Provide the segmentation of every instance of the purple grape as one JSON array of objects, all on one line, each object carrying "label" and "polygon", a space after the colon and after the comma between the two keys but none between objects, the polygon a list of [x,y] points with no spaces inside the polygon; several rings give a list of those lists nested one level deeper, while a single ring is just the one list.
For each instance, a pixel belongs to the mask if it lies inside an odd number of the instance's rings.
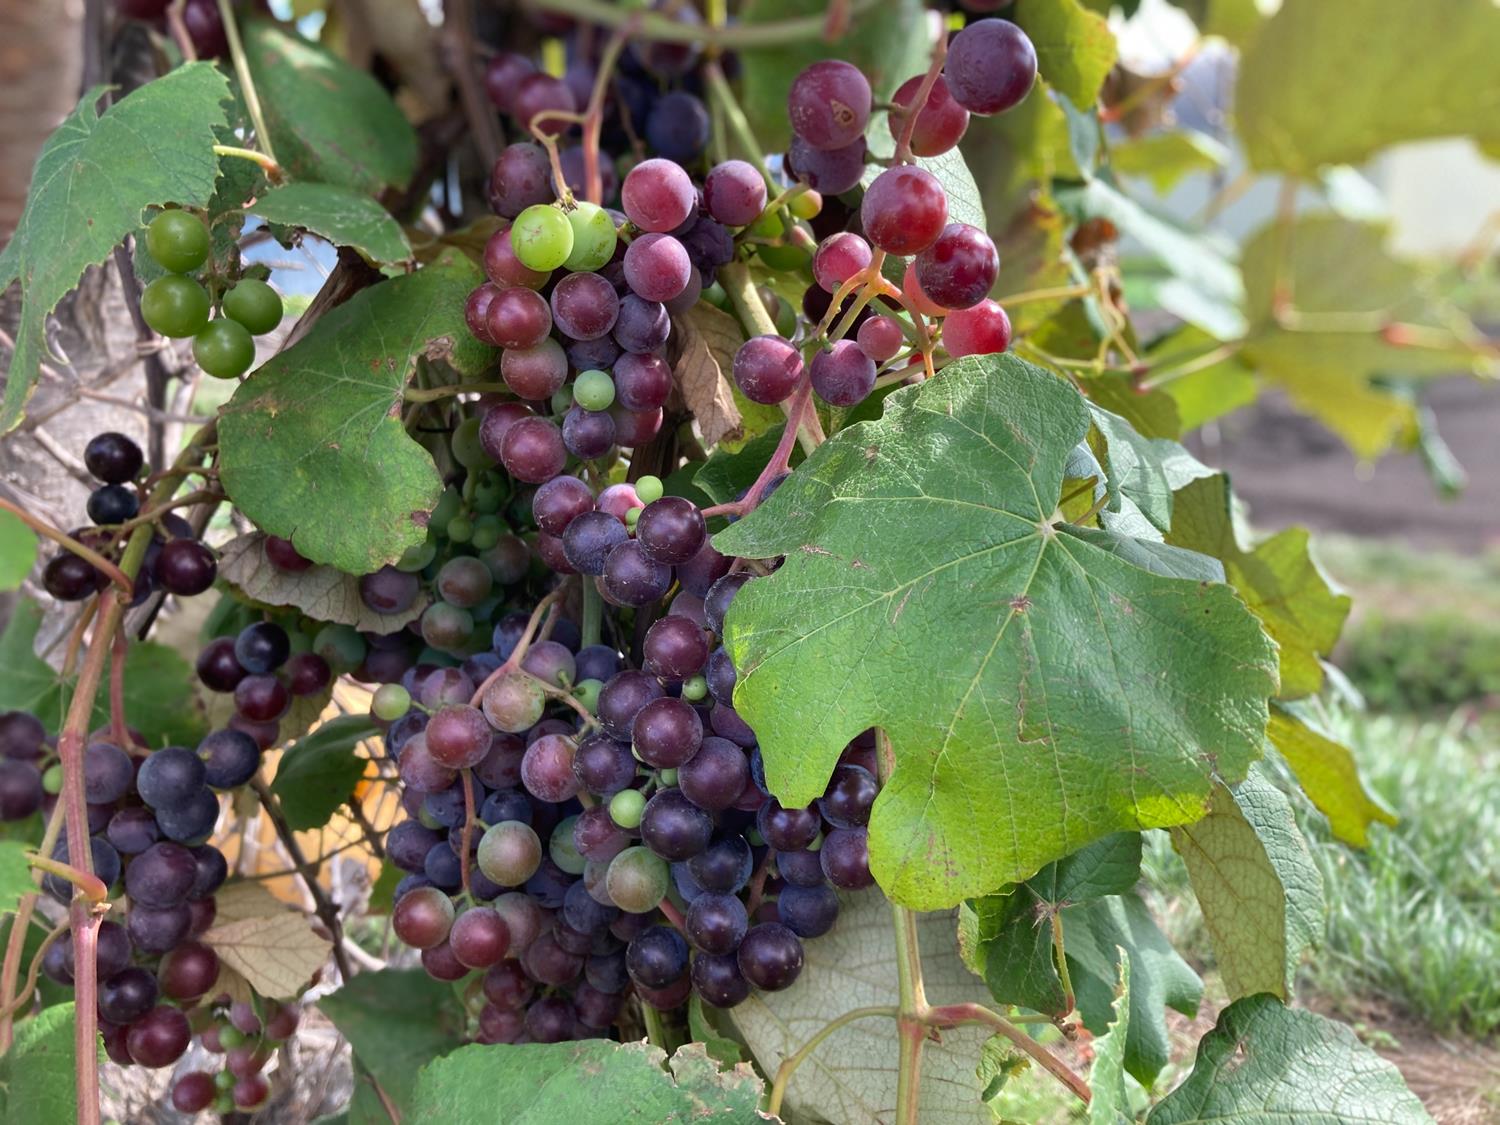
[{"label": "purple grape", "polygon": [[776,902],[781,923],[800,938],[814,938],[829,932],[836,921],[839,911],[839,901],[835,892],[827,885],[807,886],[789,885],[782,890]]},{"label": "purple grape", "polygon": [[690,859],[706,849],[712,836],[713,822],[708,813],[694,805],[676,788],[661,789],[647,801],[640,825],[641,840],[652,853],[671,862]]}]

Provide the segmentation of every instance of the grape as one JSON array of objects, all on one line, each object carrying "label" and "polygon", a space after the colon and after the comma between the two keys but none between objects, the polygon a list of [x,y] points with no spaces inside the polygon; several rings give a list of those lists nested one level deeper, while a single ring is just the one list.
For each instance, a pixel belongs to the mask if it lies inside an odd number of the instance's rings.
[{"label": "grape", "polygon": [[0,762],[0,821],[15,821],[28,817],[40,807],[45,797],[42,775],[32,764],[3,758]]},{"label": "grape", "polygon": [[866,167],[867,147],[864,138],[860,137],[845,146],[828,150],[818,150],[799,136],[793,138],[787,153],[788,166],[797,179],[826,196],[840,195],[851,190],[860,183]]},{"label": "grape", "polygon": [[835,886],[845,889],[855,890],[870,886],[874,882],[869,867],[867,830],[863,828],[850,829],[836,828],[828,833],[819,852],[820,861],[826,878]]},{"label": "grape", "polygon": [[651,700],[639,709],[632,725],[632,741],[636,752],[645,763],[656,768],[675,768],[690,760],[700,747],[703,735],[702,723],[694,707],[680,699],[661,698]]},{"label": "grape", "polygon": [[461,556],[449,560],[439,571],[435,581],[437,593],[449,604],[465,608],[472,608],[480,605],[490,596],[493,586],[493,578],[488,567],[479,559],[469,556]]},{"label": "grape", "polygon": [[741,160],[730,160],[717,165],[709,172],[704,182],[705,204],[710,215],[720,223],[730,226],[744,226],[753,222],[760,214],[767,202],[767,191],[765,179],[753,165]]},{"label": "grape", "polygon": [[559,997],[544,997],[527,1009],[524,1021],[525,1032],[534,1043],[557,1043],[573,1038],[575,1019],[572,1006],[568,1001]]},{"label": "grape", "polygon": [[183,843],[190,843],[204,840],[211,834],[219,814],[218,800],[209,788],[203,787],[182,803],[157,809],[156,818],[164,836],[171,840]]},{"label": "grape", "polygon": [[213,58],[228,54],[228,42],[221,15],[214,0],[187,0],[183,13],[183,23],[199,58]]},{"label": "grape", "polygon": [[502,585],[512,585],[525,575],[529,566],[530,554],[525,542],[515,535],[502,535],[493,547],[484,550],[480,557],[489,569],[496,583]]},{"label": "grape", "polygon": [[1038,65],[1034,47],[1024,31],[1014,23],[999,19],[985,19],[969,24],[950,42],[944,72],[954,101],[969,111],[984,115],[1002,112],[1015,106],[1026,97],[1035,82]]},{"label": "grape", "polygon": [[589,511],[578,515],[570,521],[562,534],[564,552],[571,566],[580,573],[598,576],[604,572],[605,562],[611,550],[628,539],[628,534],[621,522],[605,512]]},{"label": "grape", "polygon": [[167,592],[181,596],[192,596],[203,592],[212,585],[217,573],[217,564],[213,551],[195,539],[176,539],[165,544],[158,555],[154,570],[155,578]]},{"label": "grape", "polygon": [[544,532],[539,532],[534,543],[537,556],[548,569],[560,575],[577,574],[576,570],[568,561],[562,547],[561,538],[552,536]]},{"label": "grape", "polygon": [[718,647],[710,655],[706,671],[706,687],[717,702],[732,706],[734,688],[737,681],[737,674],[726,648]]},{"label": "grape", "polygon": [[192,1032],[186,1015],[177,1008],[158,1004],[130,1026],[126,1037],[127,1048],[132,1059],[139,1065],[150,1068],[169,1067],[185,1052],[192,1038]]},{"label": "grape", "polygon": [[859,69],[847,62],[836,60],[822,60],[805,68],[793,82],[788,94],[787,111],[793,131],[816,149],[823,150],[836,149],[852,143],[863,134],[871,110],[872,96],[869,83]]},{"label": "grape", "polygon": [[821,399],[833,406],[852,407],[863,401],[873,390],[876,377],[875,364],[853,340],[837,340],[828,349],[820,351],[814,356],[809,370],[812,387]]},{"label": "grape", "polygon": [[192,351],[195,361],[206,374],[221,379],[236,379],[250,368],[255,358],[255,346],[251,334],[239,323],[226,317],[221,317],[212,320],[193,337]]},{"label": "grape", "polygon": [[511,227],[511,246],[519,263],[529,269],[547,273],[562,265],[573,249],[573,227],[564,214],[556,207],[546,204],[536,204],[528,207],[517,216]]},{"label": "grape", "polygon": [[[160,832],[153,815],[147,808],[132,807],[119,810],[113,815],[106,830],[106,839],[115,850],[123,855],[135,855],[144,851],[160,838]],[[0,761],[0,815],[4,812],[4,778],[7,764]],[[0,819],[12,819],[1,815]]]},{"label": "grape", "polygon": [[568,452],[581,460],[595,460],[605,456],[615,444],[617,433],[615,419],[610,413],[590,411],[575,405],[565,415],[562,430],[564,444]]},{"label": "grape", "polygon": [[670,872],[666,862],[643,845],[623,849],[610,863],[606,876],[606,886],[611,900],[623,910],[632,913],[643,914],[654,910],[667,892],[670,882]]},{"label": "grape", "polygon": [[579,107],[572,90],[564,81],[543,73],[533,73],[522,78],[513,95],[510,113],[524,129],[555,136],[568,128],[568,121],[560,118],[545,118],[540,121],[534,120],[538,115],[555,111],[567,114],[575,113]]},{"label": "grape", "polygon": [[98,742],[89,744],[85,749],[83,762],[85,799],[90,804],[112,804],[125,796],[134,785],[135,767],[129,755],[121,748],[111,743]]},{"label": "grape", "polygon": [[792,885],[799,886],[818,886],[824,884],[824,880],[819,853],[805,849],[793,851],[776,852],[777,870],[783,880]]},{"label": "grape", "polygon": [[616,440],[620,445],[634,448],[646,444],[660,431],[664,414],[660,408],[646,411],[631,411],[616,403],[609,412],[616,424]]},{"label": "grape", "polygon": [[267,535],[263,544],[267,559],[278,571],[289,574],[304,572],[312,566],[312,562],[301,555],[290,540],[272,535]]},{"label": "grape", "polygon": [[687,231],[678,230],[675,234],[688,252],[691,263],[706,278],[712,278],[717,268],[734,261],[736,247],[733,234],[722,224],[709,217],[698,217]]},{"label": "grape", "polygon": [[490,907],[474,907],[459,914],[452,924],[448,939],[454,955],[459,962],[471,969],[484,969],[498,964],[506,955],[509,948],[509,930],[503,918]]},{"label": "grape", "polygon": [[[671,321],[665,306],[658,302],[645,300],[633,293],[628,293],[620,302],[619,314],[613,330],[615,341],[628,353],[652,353],[665,346],[671,331]],[[635,409],[646,409],[644,405]],[[654,406],[662,405],[658,402]]]},{"label": "grape", "polygon": [[543,933],[522,953],[520,958],[523,968],[538,982],[546,985],[561,986],[569,984],[581,975],[584,961],[584,954],[571,952],[563,946],[560,932],[555,926],[552,931]]},{"label": "grape", "polygon": [[737,955],[738,967],[746,979],[755,986],[766,991],[777,991],[789,987],[800,973],[803,963],[803,951],[801,941],[792,930],[780,923],[762,923],[750,928],[740,945]]},{"label": "grape", "polygon": [[660,789],[646,803],[640,826],[643,843],[656,855],[671,862],[689,859],[705,850],[709,843],[713,829],[712,819],[705,811],[692,804],[677,788]]},{"label": "grape", "polygon": [[0,753],[9,758],[28,760],[40,757],[45,749],[46,730],[38,718],[26,712],[13,710],[0,714]]},{"label": "grape", "polygon": [[865,235],[875,246],[892,254],[905,256],[918,253],[933,244],[944,230],[947,218],[947,200],[941,184],[926,170],[909,165],[901,165],[884,170],[871,184],[863,197],[860,214]]},{"label": "grape", "polygon": [[280,295],[266,282],[251,278],[243,278],[225,294],[222,300],[222,309],[225,316],[241,325],[253,335],[263,335],[278,327],[283,317],[284,307]]},{"label": "grape", "polygon": [[520,82],[537,71],[535,65],[523,55],[511,52],[500,52],[490,58],[485,67],[484,84],[491,101],[503,114],[512,112],[515,95]]},{"label": "grape", "polygon": [[210,733],[199,745],[196,755],[205,763],[204,783],[213,788],[223,790],[233,789],[246,783],[252,778],[260,763],[261,753],[255,741],[243,732],[226,729]]},{"label": "grape", "polygon": [[823,818],[836,828],[850,829],[863,827],[868,824],[872,807],[879,790],[875,776],[861,766],[850,764],[839,764],[835,769],[823,796],[817,802]]},{"label": "grape", "polygon": [[[938,156],[953,149],[965,133],[969,122],[969,111],[952,98],[948,83],[942,75],[938,75],[917,118],[910,140],[911,151],[915,156],[924,157]],[[925,77],[918,75],[907,80],[898,88],[892,98],[893,103],[909,113]],[[886,121],[893,139],[898,139],[906,124],[907,112],[892,112]]]},{"label": "grape", "polygon": [[387,856],[394,865],[406,872],[421,872],[424,867],[425,857],[440,840],[439,834],[414,820],[408,820],[397,825],[387,834],[386,845]]},{"label": "grape", "polygon": [[751,986],[740,970],[737,958],[734,954],[715,955],[701,954],[693,959],[691,974],[692,985],[706,1003],[719,1008],[732,1008],[748,997]]},{"label": "grape", "polygon": [[254,722],[272,722],[280,719],[290,707],[290,694],[285,686],[274,675],[249,675],[240,681],[234,692],[235,705],[239,714]]},{"label": "grape", "polygon": [[679,165],[668,159],[652,158],[637,164],[625,177],[621,190],[621,202],[626,215],[634,225],[643,231],[661,233],[669,232],[682,225],[692,213],[697,201],[696,191],[690,177]]},{"label": "grape", "polygon": [[444,667],[430,671],[422,681],[418,694],[422,705],[430,710],[452,704],[467,703],[474,693],[475,685],[460,669]]},{"label": "grape", "polygon": [[913,259],[905,267],[901,289],[904,301],[908,308],[916,313],[933,318],[946,316],[949,310],[933,301],[922,289],[916,271],[916,263]]},{"label": "grape", "polygon": [[521,770],[522,782],[527,791],[539,799],[555,803],[565,801],[577,794],[579,785],[572,768],[575,746],[569,738],[556,734],[549,734],[538,739],[528,747],[523,758]]},{"label": "grape", "polygon": [[96,525],[110,525],[119,524],[134,517],[139,509],[139,499],[134,491],[122,485],[112,484],[102,486],[92,492],[88,499],[86,509],[89,517]]},{"label": "grape", "polygon": [[833,294],[846,281],[865,270],[871,264],[872,252],[868,243],[858,235],[851,232],[838,232],[823,240],[819,245],[813,259],[813,273],[818,283],[826,292]]},{"label": "grape", "polygon": [[425,950],[436,946],[447,938],[454,921],[454,906],[447,894],[435,887],[428,886],[408,891],[395,903],[391,917],[392,930],[402,942],[414,948]]},{"label": "grape", "polygon": [[436,945],[422,950],[420,960],[423,968],[431,978],[439,981],[450,982],[459,980],[466,976],[469,970],[454,954],[449,943],[445,940]]},{"label": "grape", "polygon": [[496,345],[508,349],[526,349],[535,347],[547,337],[552,328],[553,318],[546,299],[530,288],[513,287],[500,290],[489,302],[485,315],[485,324],[489,340]]},{"label": "grape", "polygon": [[88,442],[83,455],[84,462],[90,473],[103,482],[117,484],[133,480],[139,472],[143,463],[143,454],[139,446],[130,437],[111,431],[98,434]]},{"label": "grape", "polygon": [[711,736],[703,739],[699,749],[692,758],[679,767],[678,781],[684,796],[697,806],[712,812],[728,809],[734,804],[748,780],[748,765],[743,751],[725,738]]},{"label": "grape", "polygon": [[603,733],[595,733],[584,738],[579,744],[574,757],[573,771],[583,789],[600,796],[611,796],[630,785],[635,776],[636,765],[628,744],[614,739]]},{"label": "grape", "polygon": [[1007,350],[1011,337],[1011,325],[1005,310],[993,300],[985,299],[970,308],[955,311],[946,318],[943,325],[942,343],[951,356],[959,357],[968,355],[997,354]]},{"label": "grape", "polygon": [[709,648],[707,639],[702,629],[687,618],[679,616],[668,616],[660,619],[649,628],[643,643],[643,652],[646,670],[664,680],[685,680],[701,671],[707,660]]},{"label": "grape", "polygon": [[536,831],[528,824],[517,821],[504,821],[490,826],[481,838],[477,854],[478,866],[485,876],[501,886],[518,886],[526,882],[540,867],[542,856],[542,846]]},{"label": "grape", "polygon": [[170,338],[183,338],[195,336],[209,323],[210,298],[203,286],[189,278],[174,274],[157,279],[146,286],[141,295],[140,304],[142,317],[153,331]]},{"label": "grape", "polygon": [[77,556],[67,553],[60,553],[49,561],[44,571],[43,584],[48,593],[60,601],[76,601],[90,596],[103,586],[103,578],[89,563]]},{"label": "grape", "polygon": [[542,930],[546,920],[544,913],[538,904],[524,893],[517,891],[500,894],[491,906],[506,923],[510,937],[510,954],[517,956],[533,943]]},{"label": "grape", "polygon": [[915,275],[922,291],[930,300],[947,309],[966,309],[976,304],[986,296],[998,276],[999,260],[994,244],[984,232],[966,224],[950,223],[932,246],[921,252],[915,260]]},{"label": "grape", "polygon": [[[501,359],[501,375],[507,386],[518,395],[533,401],[543,401],[552,397],[565,383],[568,373],[568,365],[565,352],[556,340],[547,338],[526,349],[512,348],[503,352]],[[515,422],[527,420],[531,412],[510,417],[500,416],[503,421],[489,424],[487,419],[496,412],[492,410],[480,424],[480,440],[486,451],[497,450],[502,461],[504,456],[503,439]],[[502,430],[499,442],[494,442],[497,427]],[[487,423],[491,428],[486,432]]]},{"label": "grape", "polygon": [[578,881],[568,888],[561,912],[563,921],[571,930],[588,937],[606,932],[611,921],[621,912],[617,907],[600,903],[593,899],[583,881]]},{"label": "grape", "polygon": [[701,99],[685,91],[673,91],[664,95],[658,100],[646,119],[645,135],[649,145],[663,157],[684,163],[692,163],[702,154],[708,143],[711,129],[708,111]]},{"label": "grape", "polygon": [[501,444],[501,459],[511,476],[528,483],[540,484],[559,474],[565,466],[567,455],[560,429],[549,420],[537,417],[527,417],[514,422],[506,432]]},{"label": "grape", "polygon": [[282,627],[270,622],[256,622],[243,629],[236,637],[234,647],[235,657],[240,666],[251,674],[263,674],[271,672],[285,663],[290,653],[290,638]]},{"label": "grape", "polygon": [[269,1082],[264,1075],[258,1073],[238,1078],[231,1090],[232,1101],[236,1110],[247,1112],[256,1110],[268,1100],[270,1092]]},{"label": "grape", "polygon": [[662,407],[666,402],[673,386],[671,367],[660,357],[653,354],[637,354],[629,353],[620,357],[615,366],[614,375],[616,399],[620,406],[630,411],[646,411]]},{"label": "grape", "polygon": [[172,1089],[171,1098],[173,1108],[179,1112],[191,1115],[204,1111],[212,1105],[218,1093],[213,1076],[205,1071],[194,1071],[179,1076]]},{"label": "grape", "polygon": [[550,534],[561,536],[577,517],[594,510],[594,496],[592,491],[583,481],[571,476],[559,476],[547,482],[537,489],[532,501],[532,512],[538,527]]},{"label": "grape", "polygon": [[165,270],[179,274],[192,272],[200,268],[207,260],[210,250],[210,241],[208,228],[201,218],[187,211],[174,209],[161,211],[147,226],[145,236],[146,250],[153,260]]},{"label": "grape", "polygon": [[669,234],[649,233],[641,235],[631,242],[624,255],[624,268],[625,278],[631,290],[646,300],[665,302],[673,300],[688,287],[692,276],[692,265],[686,249],[680,241]]},{"label": "grape", "polygon": [[745,935],[749,924],[745,906],[738,898],[731,894],[704,892],[692,901],[685,915],[685,935],[698,951],[710,954],[731,954]]},{"label": "grape", "polygon": [[800,352],[791,342],[778,336],[763,335],[751,338],[739,347],[733,360],[732,371],[736,383],[750,401],[767,405],[779,403],[790,397],[803,373],[803,362]]},{"label": "grape", "polygon": [[686,942],[676,930],[664,925],[655,925],[647,929],[630,941],[626,953],[626,966],[630,977],[636,984],[645,988],[660,989],[680,979],[688,968],[689,949]]},{"label": "grape", "polygon": [[807,847],[816,839],[820,826],[819,812],[812,808],[787,808],[773,799],[761,806],[756,819],[757,828],[768,844],[778,851],[795,851]]},{"label": "grape", "polygon": [[[487,308],[487,301],[493,298],[495,292],[513,286],[541,290],[550,278],[550,271],[532,270],[525,266],[516,258],[509,228],[494,233],[486,243],[484,254],[484,268],[492,284],[487,298],[479,298],[485,307],[476,310],[476,315],[482,314]],[[487,322],[481,318],[480,322],[484,327],[484,332],[474,332],[482,339],[487,332]],[[482,285],[475,293],[482,293],[486,287]],[[473,332],[476,326],[471,318],[470,327]]]},{"label": "grape", "polygon": [[614,220],[608,212],[594,203],[579,201],[566,215],[574,233],[573,249],[563,264],[564,268],[573,272],[597,271],[609,262],[617,248],[617,234]]},{"label": "grape", "polygon": [[898,320],[886,316],[874,316],[860,326],[857,335],[858,347],[877,365],[893,358],[906,347],[906,339]]},{"label": "grape", "polygon": [[610,283],[596,273],[573,273],[562,279],[553,290],[551,301],[552,313],[560,330],[572,339],[588,341],[607,336],[615,325],[619,311],[619,299]]},{"label": "grape", "polygon": [[742,571],[726,575],[715,582],[706,595],[704,603],[704,610],[709,629],[722,635],[724,631],[724,618],[733,600],[741,588],[754,577],[750,572]]},{"label": "grape", "polygon": [[661,598],[669,588],[672,580],[672,571],[670,567],[646,557],[638,541],[630,540],[614,547],[606,559],[603,577],[605,590],[614,601],[622,605],[643,606]]},{"label": "grape", "polygon": [[464,769],[478,764],[489,751],[492,731],[483,714],[476,708],[465,705],[453,705],[438,711],[431,719],[426,729],[428,751],[437,763],[453,769]]},{"label": "grape", "polygon": [[465,323],[471,334],[484,343],[494,346],[496,341],[491,337],[488,323],[488,310],[496,296],[503,290],[492,282],[486,282],[470,292],[465,305]]},{"label": "grape", "polygon": [[136,787],[143,801],[152,808],[162,808],[186,801],[205,784],[207,773],[205,763],[196,754],[184,747],[168,746],[151,753],[141,764],[136,781]]},{"label": "grape", "polygon": [[621,740],[627,740],[633,737],[634,723],[637,716],[648,703],[663,696],[664,691],[655,679],[635,670],[625,670],[612,677],[606,684],[601,694],[597,713],[606,733]]},{"label": "grape", "polygon": [[613,380],[608,373],[598,370],[587,370],[580,373],[576,378],[573,385],[573,396],[577,404],[586,411],[597,412],[606,410],[614,401],[616,392]]},{"label": "grape", "polygon": [[453,783],[455,775],[453,770],[437,762],[430,754],[424,732],[409,740],[403,750],[398,764],[401,780],[410,789],[423,793],[444,790]]},{"label": "grape", "polygon": [[486,999],[498,1008],[506,1010],[514,1010],[525,1006],[534,995],[535,985],[525,974],[518,962],[512,959],[502,961],[489,967],[482,980],[482,989]]},{"label": "grape", "polygon": [[220,965],[218,956],[212,948],[199,942],[188,941],[178,946],[166,955],[158,969],[158,980],[162,995],[178,1001],[194,1000],[206,994],[218,978]]},{"label": "grape", "polygon": [[696,505],[682,497],[670,496],[647,505],[640,514],[636,528],[637,540],[646,556],[656,562],[669,565],[686,562],[696,554],[707,539],[706,523]]},{"label": "grape", "polygon": [[157,978],[145,968],[131,967],[120,970],[100,983],[98,995],[99,1014],[113,1023],[132,1024],[155,1006],[159,993]]},{"label": "grape", "polygon": [[776,900],[780,922],[800,938],[816,938],[830,931],[839,915],[839,901],[835,892],[827,885],[809,886],[790,885],[784,888]]},{"label": "grape", "polygon": [[536,642],[529,647],[521,665],[525,671],[551,686],[565,686],[576,680],[576,663],[572,652],[564,645],[556,641],[549,640]]}]

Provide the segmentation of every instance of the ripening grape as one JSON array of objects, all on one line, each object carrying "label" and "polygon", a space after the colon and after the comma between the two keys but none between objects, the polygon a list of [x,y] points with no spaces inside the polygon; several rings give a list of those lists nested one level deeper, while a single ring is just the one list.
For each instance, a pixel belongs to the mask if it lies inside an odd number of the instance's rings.
[{"label": "ripening grape", "polygon": [[1007,350],[1011,337],[1011,324],[1005,311],[996,301],[985,299],[967,309],[954,311],[943,322],[942,344],[951,355],[957,357],[969,355],[1002,353]]},{"label": "ripening grape", "polygon": [[1034,47],[1024,31],[1014,23],[1000,19],[983,19],[970,24],[954,37],[949,46],[944,71],[954,101],[971,112],[985,114],[1004,112],[1021,102],[1031,90],[1037,76],[1037,59]]},{"label": "ripening grape", "polygon": [[912,165],[901,165],[884,170],[871,184],[862,200],[860,213],[865,236],[877,247],[897,256],[916,254],[932,245],[943,231],[948,212],[946,195],[941,185],[931,173]]},{"label": "ripening grape", "polygon": [[816,62],[804,69],[794,81],[788,93],[787,112],[793,131],[816,150],[838,149],[854,142],[863,135],[871,110],[872,96],[869,82],[858,68],[847,62],[829,59]]}]

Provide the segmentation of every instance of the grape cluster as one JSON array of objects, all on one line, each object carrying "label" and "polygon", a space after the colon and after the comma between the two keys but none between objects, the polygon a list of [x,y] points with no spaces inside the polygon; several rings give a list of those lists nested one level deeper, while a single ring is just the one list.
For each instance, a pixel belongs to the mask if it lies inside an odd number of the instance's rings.
[{"label": "grape cluster", "polygon": [[[217,58],[229,54],[227,37],[217,0],[185,0],[181,13],[181,22],[198,58]],[[160,30],[166,31],[166,17],[173,0],[116,0],[116,8],[122,17],[148,22]]]},{"label": "grape cluster", "polygon": [[220,315],[211,317],[214,298],[207,287],[191,276],[204,268],[210,259],[211,243],[209,229],[200,217],[185,210],[174,209],[161,211],[145,229],[146,254],[167,273],[148,284],[140,295],[141,316],[153,330],[169,338],[191,338],[194,359],[206,374],[223,379],[238,379],[255,361],[254,336],[272,331],[282,320],[283,306],[280,296],[266,281],[244,276],[220,294],[218,278],[211,273],[208,279],[218,294]]}]

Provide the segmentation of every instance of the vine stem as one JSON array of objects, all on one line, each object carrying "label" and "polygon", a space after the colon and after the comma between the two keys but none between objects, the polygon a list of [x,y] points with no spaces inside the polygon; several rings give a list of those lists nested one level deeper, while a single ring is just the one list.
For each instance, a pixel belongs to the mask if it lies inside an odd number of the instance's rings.
[{"label": "vine stem", "polygon": [[[638,13],[628,6],[601,0],[529,0],[528,6],[534,10],[572,16],[583,22],[613,28],[618,27],[639,14],[640,18],[636,38],[649,41],[697,43],[722,50],[782,46],[823,38],[828,18],[823,14],[772,21],[721,26],[681,23],[651,11]],[[875,7],[879,0],[851,0],[846,6],[851,17]]]},{"label": "vine stem", "polygon": [[283,169],[272,157],[264,153],[238,146],[215,144],[211,149],[216,155],[241,159],[253,162],[262,167],[273,182],[280,182],[284,177]]},{"label": "vine stem", "polygon": [[792,445],[801,428],[800,422],[806,414],[811,397],[810,379],[804,376],[791,397],[787,423],[771,457],[755,481],[747,491],[743,499],[709,507],[701,511],[704,518],[722,515],[742,516],[753,510],[761,502],[763,490],[777,475],[788,470]]},{"label": "vine stem", "polygon": [[1066,1086],[1086,1104],[1091,1101],[1091,1093],[1085,1079],[1044,1046],[1004,1017],[980,1004],[964,1003],[929,1008],[926,1014],[929,1023],[935,1027],[952,1027],[966,1025],[983,1025],[1001,1035],[1025,1053]]},{"label": "vine stem", "polygon": [[[746,328],[758,335],[779,336],[777,330],[757,292],[746,265],[740,261],[723,266],[719,272],[719,279]],[[826,439],[815,411],[799,423],[792,420],[792,404],[786,400],[780,405],[788,420],[788,427],[795,430],[797,439],[808,456]]]},{"label": "vine stem", "polygon": [[896,942],[900,1007],[897,1016],[899,1044],[896,1119],[897,1125],[919,1125],[921,1057],[928,1030],[923,1020],[927,1008],[923,983],[915,912],[892,902]]},{"label": "vine stem", "polygon": [[904,121],[900,136],[892,158],[894,163],[905,163],[912,159],[911,142],[917,120],[942,70],[946,56],[948,39],[947,29],[945,24],[934,44],[929,67],[907,111],[903,113]]},{"label": "vine stem", "polygon": [[601,56],[595,81],[584,115],[582,144],[586,198],[595,205],[603,203],[603,187],[599,159],[604,107],[609,83],[622,50],[639,25],[641,12],[634,12],[616,28]]},{"label": "vine stem", "polygon": [[481,682],[471,699],[471,707],[481,707],[484,695],[489,686],[499,679],[502,675],[519,667],[522,660],[536,634],[544,613],[562,596],[565,587],[560,586],[538,601],[517,644],[510,657]]},{"label": "vine stem", "polygon": [[862,1019],[882,1016],[896,1018],[900,1010],[894,1006],[869,1006],[850,1010],[825,1025],[792,1055],[783,1060],[775,1074],[766,1109],[771,1116],[779,1116],[788,1082],[796,1070],[827,1037],[842,1027]]},{"label": "vine stem", "polygon": [[219,10],[236,75],[241,85],[241,91],[260,146],[268,157],[277,164],[274,148],[261,106],[230,0],[216,0]]},{"label": "vine stem", "polygon": [[26,857],[28,865],[39,870],[56,876],[70,883],[91,903],[102,903],[108,898],[108,889],[96,875],[82,871],[68,864],[34,852],[27,852]]},{"label": "vine stem", "polygon": [[1064,993],[1065,1012],[1072,1012],[1075,1006],[1075,995],[1066,958],[1064,939],[1064,929],[1060,910],[1053,910],[1050,914],[1050,919],[1053,943],[1053,950],[1060,982]]},{"label": "vine stem", "polygon": [[[51,946],[68,931],[69,921],[65,917],[46,935],[31,961],[25,981],[16,993],[15,998],[0,1011],[0,1017],[6,1021],[7,1034],[10,1020],[31,999],[31,995],[37,985],[44,957]],[[19,914],[17,924],[20,925]],[[9,1046],[7,1041],[5,1049]]]},{"label": "vine stem", "polygon": [[582,581],[582,604],[581,643],[585,646],[599,645],[601,634],[603,599],[594,582]]},{"label": "vine stem", "polygon": [[126,595],[133,593],[134,583],[115,564],[97,552],[6,499],[0,496],[0,508],[9,512],[34,531],[88,562],[105,575]]},{"label": "vine stem", "polygon": [[471,868],[470,852],[472,835],[476,819],[475,797],[471,769],[466,767],[460,771],[463,788],[465,808],[465,819],[462,831],[460,857],[461,867],[461,886],[464,893],[469,893]]}]

